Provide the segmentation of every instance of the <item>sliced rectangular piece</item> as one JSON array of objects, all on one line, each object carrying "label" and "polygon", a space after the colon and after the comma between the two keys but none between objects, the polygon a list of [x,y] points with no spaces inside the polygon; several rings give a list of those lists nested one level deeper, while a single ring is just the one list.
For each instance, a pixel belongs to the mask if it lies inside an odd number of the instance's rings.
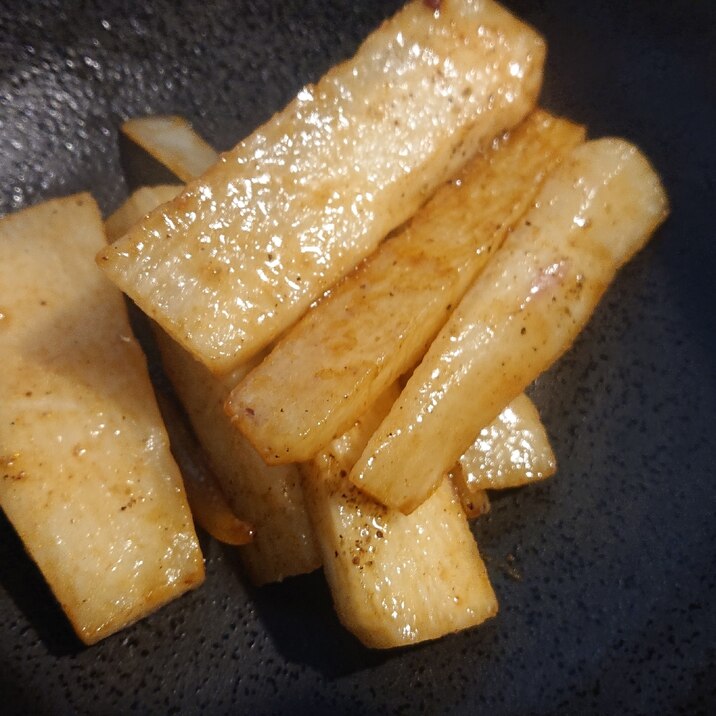
[{"label": "sliced rectangular piece", "polygon": [[550,477],[556,470],[556,460],[545,429],[536,408],[527,395],[521,394],[516,398],[487,426],[482,429],[476,438],[459,459],[462,477],[468,490],[478,492],[488,489],[502,489],[516,487]]},{"label": "sliced rectangular piece", "polygon": [[120,152],[125,173],[131,178],[141,174],[143,182],[149,184],[173,182],[175,178],[182,182],[186,182],[202,174],[218,161],[219,154],[197,134],[185,118],[177,116],[148,116],[128,120],[121,126],[120,143]]},{"label": "sliced rectangular piece", "polygon": [[489,512],[490,504],[486,490],[517,487],[549,477],[556,471],[556,460],[547,435],[536,408],[527,395],[523,393],[516,398],[486,427],[481,430],[475,439],[448,473],[459,496],[465,513],[471,520]]},{"label": "sliced rectangular piece", "polygon": [[174,198],[182,189],[182,185],[158,185],[141,187],[134,191],[124,203],[105,220],[105,233],[109,242],[114,242],[130,230],[134,224],[158,206]]},{"label": "sliced rectangular piece", "polygon": [[495,141],[490,148],[472,159],[455,181],[443,186],[400,233],[386,242],[293,327],[268,356],[232,393],[228,408],[236,417],[237,424],[269,464],[308,460],[333,438],[349,427],[395,379],[417,363],[476,275],[500,245],[511,227],[530,205],[547,173],[557,165],[562,156],[584,139],[584,128],[537,110],[506,137]]},{"label": "sliced rectangular piece", "polygon": [[[224,409],[229,390],[239,379],[232,373],[224,381],[214,376],[162,331],[157,328],[156,335],[164,367],[187,413],[212,469],[235,513],[250,523],[254,531],[252,543],[239,548],[242,561],[252,581],[258,585],[282,580],[287,577],[316,570],[321,563],[312,528],[305,507],[299,470],[296,464],[268,467],[248,442],[232,424]],[[249,365],[237,371],[249,370]]]},{"label": "sliced rectangular piece", "polygon": [[204,581],[204,567],[177,465],[171,457],[168,441],[147,373],[145,359],[130,330],[123,296],[96,267],[93,257],[105,242],[100,213],[89,194],[45,203],[0,220],[0,503],[84,643],[95,643]]},{"label": "sliced rectangular piece", "polygon": [[225,373],[261,349],[298,319],[315,299],[369,254],[392,229],[408,219],[439,185],[453,175],[471,154],[520,120],[533,108],[541,83],[545,46],[540,36],[493,1],[450,0],[437,13],[421,0],[413,1],[373,33],[350,60],[334,67],[315,85],[305,86],[285,109],[226,154],[172,202],[158,209],[97,258],[103,270],[152,318],[215,373]]},{"label": "sliced rectangular piece", "polygon": [[349,482],[346,476],[366,441],[397,394],[389,391],[349,432],[334,441],[310,463],[304,465],[304,490],[323,558],[324,569],[340,621],[368,647],[387,648],[412,644],[473,626],[496,614],[498,604],[462,508],[449,479],[444,478],[435,492],[418,510],[408,516],[377,504]]},{"label": "sliced rectangular piece", "polygon": [[486,427],[481,429],[478,435],[449,472],[467,517],[472,519],[483,515],[490,511],[490,503],[486,490],[516,487],[547,478],[556,472],[556,460],[547,435],[536,408],[527,395],[523,393],[516,398]]},{"label": "sliced rectangular piece", "polygon": [[533,209],[528,212],[467,293],[410,378],[402,394],[369,443],[351,475],[351,481],[383,503],[410,513],[438,487],[439,476],[451,467],[474,438],[476,425],[486,425],[517,395],[568,348],[589,317],[620,266],[639,250],[668,213],[667,199],[657,175],[636,148],[618,139],[603,139],[576,147],[544,185]]},{"label": "sliced rectangular piece", "polygon": [[234,546],[246,545],[252,541],[253,530],[250,524],[238,518],[230,506],[224,493],[213,474],[202,449],[187,423],[187,419],[174,397],[158,390],[157,397],[161,413],[170,438],[171,450],[180,468],[189,505],[195,522],[218,541]]}]

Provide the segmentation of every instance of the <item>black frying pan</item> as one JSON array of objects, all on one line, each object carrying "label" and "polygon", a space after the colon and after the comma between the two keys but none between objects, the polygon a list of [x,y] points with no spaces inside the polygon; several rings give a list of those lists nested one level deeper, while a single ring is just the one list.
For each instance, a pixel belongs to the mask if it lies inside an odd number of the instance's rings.
[{"label": "black frying pan", "polygon": [[[89,650],[79,645],[6,520],[0,520],[0,710],[5,713],[479,713],[705,713],[716,710],[716,500],[713,490],[716,413],[715,234],[716,16],[713,3],[517,1],[507,3],[546,34],[550,49],[543,104],[589,125],[592,136],[619,134],[639,143],[661,172],[673,203],[672,216],[644,252],[622,272],[579,342],[532,390],[553,438],[561,469],[555,479],[494,498],[492,514],[474,528],[501,601],[501,614],[481,628],[418,647],[387,653],[368,652],[339,626],[320,573],[257,591],[247,586],[232,552],[203,537],[209,575],[205,587]],[[219,148],[227,148],[286,103],[299,87],[345,56],[401,1],[278,2],[241,0],[206,2],[4,2],[0,3],[0,211],[5,212],[73,191],[90,189],[106,211],[116,207],[126,193],[118,159],[116,129],[123,118],[150,113],[181,113]]]}]

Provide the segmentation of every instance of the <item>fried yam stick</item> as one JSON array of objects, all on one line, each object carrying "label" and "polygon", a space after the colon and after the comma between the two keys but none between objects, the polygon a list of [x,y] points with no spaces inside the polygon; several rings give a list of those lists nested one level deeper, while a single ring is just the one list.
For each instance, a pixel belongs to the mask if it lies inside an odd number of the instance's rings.
[{"label": "fried yam stick", "polygon": [[533,380],[567,350],[588,319],[619,268],[642,247],[668,213],[667,198],[656,173],[635,147],[619,139],[603,139],[578,146],[546,182],[535,204],[469,290],[412,375],[398,401],[373,436],[350,476],[353,483],[386,505],[410,512],[423,502],[439,484],[439,476],[451,467],[475,437],[475,425],[486,425]]},{"label": "fried yam stick", "polygon": [[527,395],[521,394],[510,403],[489,425],[482,429],[477,437],[458,460],[464,482],[469,491],[480,492],[486,489],[501,489],[517,487],[547,478],[554,474],[557,468],[556,459],[537,409]]},{"label": "fried yam stick", "polygon": [[[187,485],[190,500],[197,519],[210,533],[225,542],[246,543],[246,528],[250,525],[251,544],[241,547],[240,558],[255,585],[279,581],[287,577],[312,571],[320,567],[320,559],[304,504],[298,467],[292,464],[273,468],[266,465],[247,441],[233,426],[223,407],[230,388],[250,366],[240,369],[223,380],[214,376],[158,327],[154,326],[163,366],[183,406],[206,456],[207,463],[234,515],[235,523],[224,510],[223,502],[211,487],[205,474],[192,471],[184,477],[187,483],[196,477],[202,477],[202,484]],[[118,211],[122,221],[132,223],[142,217],[135,213],[153,201],[155,206],[167,199],[176,188],[159,186],[138,189]]]},{"label": "fried yam stick", "polygon": [[347,475],[366,441],[398,393],[390,389],[352,429],[334,441],[310,463],[304,465],[304,490],[323,558],[325,572],[340,621],[368,647],[387,648],[416,643],[476,625],[496,614],[498,607],[496,598],[458,498],[449,479],[444,477],[435,493],[417,510],[408,516],[374,502],[348,481]]},{"label": "fried yam stick", "polygon": [[170,454],[168,440],[147,374],[145,359],[130,329],[122,295],[95,266],[94,255],[105,241],[101,218],[92,197],[85,194],[48,202],[0,219],[0,352],[3,364],[0,374],[0,504],[82,640],[89,645],[121,629],[204,581],[204,567],[178,468]]},{"label": "fried yam stick", "polygon": [[[219,154],[195,132],[185,118],[177,116],[155,116],[131,118],[122,124],[120,136],[120,152],[125,173],[131,176],[142,175],[144,183],[155,184],[154,175],[158,174],[161,178],[160,184],[174,181],[174,177],[182,182],[186,182],[202,174],[218,161]],[[159,170],[155,173],[154,166]]]},{"label": "fried yam stick", "polygon": [[[205,450],[210,466],[235,513],[253,525],[253,541],[240,548],[241,559],[253,583],[258,585],[280,581],[287,577],[312,571],[320,567],[320,557],[315,542],[312,527],[305,508],[298,465],[267,466],[250,444],[231,423],[223,408],[231,385],[235,385],[236,377],[231,375],[223,381],[212,374],[159,329],[155,332],[165,370],[187,413],[197,436]],[[249,364],[239,370],[249,370]]]},{"label": "fried yam stick", "polygon": [[295,322],[314,300],[368,255],[389,232],[404,221],[479,148],[523,118],[533,108],[541,83],[545,45],[539,35],[493,1],[451,0],[437,12],[414,0],[369,36],[352,59],[333,68],[317,84],[304,87],[293,102],[231,151],[171,202],[159,208],[97,257],[100,266],[145,312],[215,373],[226,373],[255,354]]},{"label": "fried yam stick", "polygon": [[[252,540],[252,529],[250,525],[237,517],[234,513],[210,468],[200,446],[174,396],[158,389],[157,399],[170,439],[172,452],[181,470],[188,501],[195,521],[218,541],[237,546],[246,544]],[[181,186],[160,185],[152,187],[140,187],[105,221],[105,231],[109,241],[114,241],[147,213],[174,196],[181,190]]]},{"label": "fried yam stick", "polygon": [[157,398],[161,413],[170,438],[171,450],[180,468],[189,505],[195,522],[220,542],[234,546],[246,545],[252,541],[253,529],[250,524],[238,518],[230,506],[209,465],[202,448],[192,431],[175,397],[163,392],[157,392]]},{"label": "fried yam stick", "polygon": [[293,327],[259,366],[246,377],[232,393],[228,406],[238,425],[269,464],[308,460],[333,438],[349,427],[392,382],[418,362],[473,280],[532,201],[547,173],[585,136],[583,128],[537,110],[506,137],[496,140],[490,149],[475,157],[456,179],[440,189],[401,232],[381,245],[378,250]]}]

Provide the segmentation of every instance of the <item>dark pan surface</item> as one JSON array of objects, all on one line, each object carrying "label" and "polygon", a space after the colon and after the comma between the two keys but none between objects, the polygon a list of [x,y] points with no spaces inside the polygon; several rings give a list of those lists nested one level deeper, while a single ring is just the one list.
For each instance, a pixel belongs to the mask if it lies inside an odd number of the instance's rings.
[{"label": "dark pan surface", "polygon": [[[713,3],[540,1],[514,0],[507,3],[546,34],[550,50],[543,102],[550,109],[587,123],[593,136],[617,134],[636,141],[654,161],[671,195],[673,215],[644,252],[623,271],[574,349],[532,390],[553,438],[560,465],[556,479],[494,498],[492,514],[474,528],[501,602],[501,615],[481,628],[430,644],[391,653],[368,652],[339,627],[320,574],[257,591],[248,587],[230,551],[203,537],[209,575],[205,587],[89,650],[80,647],[9,525],[0,518],[0,712],[5,713],[517,713],[716,713],[716,506],[713,456],[716,449],[715,311],[716,89],[716,15]],[[116,130],[122,118],[149,113],[183,113],[218,147],[227,148],[286,103],[299,87],[354,51],[360,39],[401,3],[397,0],[153,2],[5,2],[0,5],[0,211],[5,212],[78,190],[90,189],[108,212],[127,194],[117,153]]]}]

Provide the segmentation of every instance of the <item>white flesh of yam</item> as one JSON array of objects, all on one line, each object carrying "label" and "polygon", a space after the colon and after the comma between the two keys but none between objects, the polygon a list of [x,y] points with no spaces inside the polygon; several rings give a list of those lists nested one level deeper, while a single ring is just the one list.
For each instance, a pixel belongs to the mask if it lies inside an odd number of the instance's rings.
[{"label": "white flesh of yam", "polygon": [[186,182],[202,174],[218,160],[219,154],[197,134],[185,118],[177,116],[148,116],[127,120],[121,127],[121,132],[136,145],[145,151],[161,164],[168,168],[179,180]]},{"label": "white flesh of yam", "polygon": [[69,618],[79,637],[88,645],[120,629],[204,581],[204,567],[178,469],[173,459],[146,369],[146,361],[131,332],[122,295],[95,266],[94,256],[105,242],[101,218],[90,195],[50,201],[0,220],[0,402],[0,503]]},{"label": "white flesh of yam", "polygon": [[521,394],[502,410],[496,419],[482,429],[475,440],[459,459],[459,463],[465,483],[469,490],[478,492],[488,489],[501,489],[517,487],[547,478],[554,474],[557,467],[556,460],[545,429],[536,407],[525,394]]},{"label": "white flesh of yam", "polygon": [[581,145],[572,151],[541,189],[534,208],[527,213],[467,293],[435,340],[355,466],[350,480],[384,504],[409,512],[418,506],[437,488],[440,479],[475,438],[475,425],[488,425],[510,401],[569,348],[618,270],[644,244],[668,213],[668,202],[659,178],[640,151],[621,139],[602,139]]},{"label": "white flesh of yam", "polygon": [[454,180],[440,189],[399,234],[391,238],[290,329],[265,360],[233,391],[227,408],[235,415],[237,424],[269,464],[308,460],[333,438],[350,427],[389,385],[418,362],[472,281],[501,244],[513,224],[529,207],[548,172],[585,136],[583,128],[538,110],[508,135],[474,158]]},{"label": "white flesh of yam", "polygon": [[366,441],[397,394],[397,390],[389,390],[350,431],[335,440],[311,462],[304,465],[304,491],[323,557],[324,569],[340,621],[367,646],[377,648],[396,647],[431,639],[479,624],[497,613],[497,601],[459,500],[449,479],[444,478],[435,492],[419,509],[407,516],[376,503],[349,482],[347,475]]},{"label": "white flesh of yam", "polygon": [[520,121],[533,108],[541,83],[545,46],[540,36],[493,1],[450,0],[436,13],[421,0],[414,0],[369,36],[353,58],[331,69],[317,84],[304,87],[293,101],[184,190],[175,200],[159,208],[97,257],[105,273],[169,334],[216,373],[226,373],[256,353],[296,321],[315,299],[368,255],[391,230],[408,219],[439,185],[451,177],[474,152]]}]

